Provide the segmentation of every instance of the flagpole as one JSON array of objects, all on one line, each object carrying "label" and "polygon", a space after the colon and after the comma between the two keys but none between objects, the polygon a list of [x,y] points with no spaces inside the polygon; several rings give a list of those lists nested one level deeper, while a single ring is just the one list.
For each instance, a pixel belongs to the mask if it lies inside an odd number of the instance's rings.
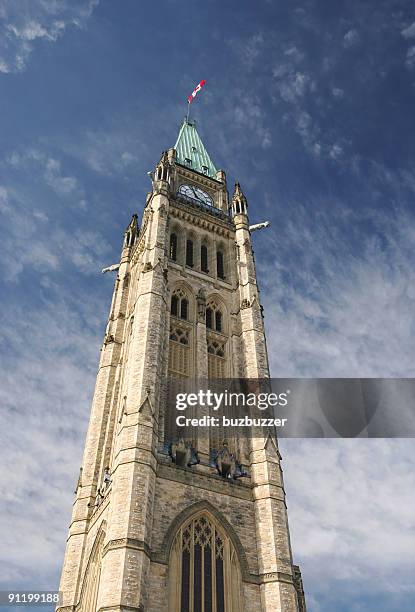
[{"label": "flagpole", "polygon": [[185,121],[189,124],[190,112],[190,104],[195,97],[196,95],[206,83],[206,81],[202,80],[195,88],[191,95],[189,96],[188,97],[188,107]]}]

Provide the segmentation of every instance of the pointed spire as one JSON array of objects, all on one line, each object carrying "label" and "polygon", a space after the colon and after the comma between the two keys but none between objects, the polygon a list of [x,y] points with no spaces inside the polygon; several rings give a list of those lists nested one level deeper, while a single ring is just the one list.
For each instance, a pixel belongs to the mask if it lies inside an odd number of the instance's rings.
[{"label": "pointed spire", "polygon": [[216,178],[217,171],[198,134],[195,123],[185,119],[182,125],[175,145],[176,155],[176,161],[180,164],[198,172],[213,178]]},{"label": "pointed spire", "polygon": [[248,206],[247,204],[247,200],[240,186],[238,181],[235,185],[234,193],[232,199],[232,209],[233,215],[237,215],[242,214],[246,215]]}]

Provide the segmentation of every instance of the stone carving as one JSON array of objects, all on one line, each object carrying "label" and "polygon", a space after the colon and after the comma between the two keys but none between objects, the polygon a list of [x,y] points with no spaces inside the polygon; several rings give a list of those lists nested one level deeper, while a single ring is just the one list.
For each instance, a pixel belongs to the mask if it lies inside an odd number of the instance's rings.
[{"label": "stone carving", "polygon": [[78,492],[79,487],[82,487],[82,473],[83,469],[84,468],[80,467],[78,479],[76,487],[75,494]]},{"label": "stone carving", "polygon": [[111,480],[109,467],[106,467],[104,470],[103,480],[101,488],[102,493],[103,492],[108,488],[112,481]]},{"label": "stone carving", "polygon": [[228,444],[226,440],[223,443],[222,449],[213,453],[212,458],[212,466],[216,468],[218,474],[224,478],[231,479],[236,479],[247,475],[240,463],[237,460],[235,455],[229,451]]},{"label": "stone carving", "polygon": [[204,323],[205,321],[206,309],[206,296],[205,292],[203,288],[201,288],[198,293],[197,296],[197,307],[198,321]]},{"label": "stone carving", "polygon": [[168,451],[171,458],[174,464],[184,467],[190,467],[193,465],[200,463],[197,452],[193,447],[190,442],[185,442],[182,437],[179,440],[174,442],[170,443]]},{"label": "stone carving", "polygon": [[250,307],[251,305],[249,300],[247,299],[243,299],[241,305],[241,309],[245,309]]},{"label": "stone carving", "polygon": [[[97,509],[101,504],[112,482],[109,467],[105,467],[101,486],[98,488],[94,504],[94,509]],[[90,504],[87,505],[90,506]]]}]

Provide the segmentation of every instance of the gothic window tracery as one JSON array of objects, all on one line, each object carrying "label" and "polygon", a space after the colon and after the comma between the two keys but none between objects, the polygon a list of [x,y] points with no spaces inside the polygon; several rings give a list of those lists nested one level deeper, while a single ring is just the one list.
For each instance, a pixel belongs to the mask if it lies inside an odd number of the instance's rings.
[{"label": "gothic window tracery", "polygon": [[189,301],[187,296],[183,290],[179,289],[174,292],[171,298],[171,304],[170,311],[173,316],[180,318],[184,320],[189,320]]},{"label": "gothic window tracery", "polygon": [[191,345],[191,340],[192,326],[189,322],[191,315],[189,298],[186,292],[182,288],[178,288],[173,293],[171,299],[171,314],[169,340],[169,373],[175,377],[183,378],[191,375],[192,354]]},{"label": "gothic window tracery", "polygon": [[100,580],[102,556],[104,536],[105,535],[103,531],[101,531],[94,544],[85,573],[81,595],[81,604],[78,612],[95,612],[96,610]]},{"label": "gothic window tracery", "polygon": [[223,317],[222,312],[219,307],[215,302],[210,302],[206,309],[206,328],[214,330],[222,334],[223,328]]},{"label": "gothic window tracery", "polygon": [[197,515],[180,528],[173,542],[170,556],[169,571],[169,611],[176,612],[238,612],[242,611],[241,592],[241,578],[238,558],[231,540],[220,527],[206,512]]},{"label": "gothic window tracery", "polygon": [[208,358],[208,375],[209,379],[218,379],[225,378],[227,373],[226,350],[227,337],[225,333],[225,327],[224,323],[223,310],[216,301],[213,299],[208,302],[206,309],[207,346]]},{"label": "gothic window tracery", "polygon": [[171,323],[169,338],[169,373],[175,377],[182,378],[189,377],[191,373],[191,360],[190,337],[190,329],[187,329],[179,323]]},{"label": "gothic window tracery", "polygon": [[225,342],[219,342],[209,337],[207,341],[208,361],[208,375],[209,379],[220,379],[226,377],[226,370],[225,347]]}]

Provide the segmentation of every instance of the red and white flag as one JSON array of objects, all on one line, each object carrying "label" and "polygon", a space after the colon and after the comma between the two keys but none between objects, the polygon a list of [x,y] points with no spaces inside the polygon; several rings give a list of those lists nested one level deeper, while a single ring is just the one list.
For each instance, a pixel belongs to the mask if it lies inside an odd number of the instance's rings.
[{"label": "red and white flag", "polygon": [[188,96],[188,102],[191,103],[193,99],[194,99],[196,95],[202,88],[206,83],[205,79],[204,81],[203,79],[195,88],[191,95]]}]

